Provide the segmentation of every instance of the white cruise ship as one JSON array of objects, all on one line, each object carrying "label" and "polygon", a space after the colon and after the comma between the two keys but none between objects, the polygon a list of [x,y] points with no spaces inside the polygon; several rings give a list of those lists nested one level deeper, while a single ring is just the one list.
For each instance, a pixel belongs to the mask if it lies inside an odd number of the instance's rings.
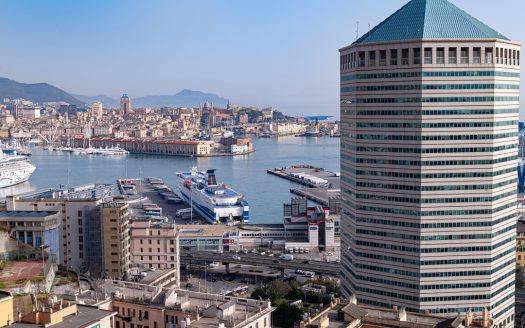
[{"label": "white cruise ship", "polygon": [[214,169],[207,170],[207,173],[198,172],[196,168],[192,168],[191,172],[181,173],[177,173],[177,182],[182,198],[197,212],[209,222],[213,224],[236,224],[249,222],[249,205],[242,195],[223,184],[217,184]]},{"label": "white cruise ship", "polygon": [[5,154],[4,152],[0,152],[0,188],[3,188],[18,184],[27,181],[36,169],[36,166],[30,163],[28,157],[14,154]]}]

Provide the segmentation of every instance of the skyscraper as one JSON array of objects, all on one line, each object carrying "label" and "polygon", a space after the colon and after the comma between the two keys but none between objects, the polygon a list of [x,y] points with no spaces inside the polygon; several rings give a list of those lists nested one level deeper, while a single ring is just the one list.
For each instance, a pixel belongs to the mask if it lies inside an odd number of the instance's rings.
[{"label": "skyscraper", "polygon": [[340,50],[342,139],[341,148],[342,192],[344,199],[342,223],[342,281],[344,293],[361,303],[383,307],[405,307],[410,311],[446,314],[453,316],[470,311],[479,314],[486,308],[497,327],[512,326],[514,319],[514,281],[515,259],[517,132],[519,104],[519,68],[520,46],[445,0],[412,0],[352,44]]},{"label": "skyscraper", "polygon": [[131,101],[128,95],[129,94],[123,94],[121,98],[120,99],[120,113],[125,116],[129,114],[131,111]]}]

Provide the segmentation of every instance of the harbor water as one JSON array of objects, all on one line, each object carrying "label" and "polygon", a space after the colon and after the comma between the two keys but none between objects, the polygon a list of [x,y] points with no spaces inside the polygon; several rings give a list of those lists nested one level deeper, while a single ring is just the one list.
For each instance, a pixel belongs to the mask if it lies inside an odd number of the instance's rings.
[{"label": "harbor water", "polygon": [[13,194],[39,189],[63,186],[73,186],[91,183],[107,183],[114,184],[118,178],[158,177],[175,190],[175,172],[187,171],[193,166],[197,166],[200,171],[215,167],[218,183],[223,182],[245,196],[250,206],[250,222],[255,223],[282,223],[283,203],[288,202],[293,195],[288,191],[298,185],[289,181],[266,173],[267,169],[295,164],[306,163],[336,172],[340,172],[339,138],[322,137],[318,138],[291,137],[253,139],[256,151],[252,154],[227,157],[193,158],[166,156],[132,154],[124,156],[81,155],[65,152],[45,150],[37,147],[32,148],[31,162],[38,168],[28,182],[0,190],[0,198]]}]

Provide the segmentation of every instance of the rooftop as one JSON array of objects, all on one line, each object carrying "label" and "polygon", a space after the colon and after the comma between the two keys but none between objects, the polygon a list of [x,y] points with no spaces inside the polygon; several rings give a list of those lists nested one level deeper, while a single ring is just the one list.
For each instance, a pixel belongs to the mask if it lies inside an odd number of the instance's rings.
[{"label": "rooftop", "polygon": [[412,0],[378,25],[359,38],[354,44],[362,44],[393,41],[440,39],[497,39],[507,40],[509,39],[470,15],[447,0]]},{"label": "rooftop", "polygon": [[[66,316],[62,317],[62,321],[58,323],[50,325],[46,325],[46,327],[60,328],[81,327],[91,327],[90,324],[94,324],[105,317],[110,316],[114,314],[114,312],[99,309],[95,307],[83,305],[76,305],[77,310],[76,314],[70,314]],[[10,327],[19,328],[27,328],[44,327],[44,325],[32,323],[15,322]]]},{"label": "rooftop", "polygon": [[50,215],[53,215],[59,212],[55,211],[0,211],[0,218],[3,217],[20,217],[24,218],[29,217],[46,217]]},{"label": "rooftop", "polygon": [[[111,280],[103,280],[98,287],[108,293],[107,298],[110,294],[113,302],[123,302],[142,305],[152,308],[157,308],[177,311],[185,314],[185,316],[191,319],[191,327],[218,327],[220,322],[225,322],[238,324],[245,321],[249,321],[255,318],[273,311],[270,302],[232,297],[224,296],[216,294],[210,294],[194,292],[182,289],[156,287],[143,284]],[[88,303],[94,301],[93,292],[90,291],[79,296],[80,300]]]},{"label": "rooftop", "polygon": [[112,195],[113,191],[113,184],[88,184],[74,187],[66,187],[61,185],[59,188],[50,188],[27,192],[13,196],[8,196],[7,199],[12,198],[24,200],[75,200],[80,201],[107,198],[109,199]]}]

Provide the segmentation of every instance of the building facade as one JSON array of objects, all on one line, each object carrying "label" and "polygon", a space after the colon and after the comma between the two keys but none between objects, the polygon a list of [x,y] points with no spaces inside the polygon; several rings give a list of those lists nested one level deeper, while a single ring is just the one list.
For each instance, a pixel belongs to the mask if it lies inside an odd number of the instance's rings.
[{"label": "building facade", "polygon": [[0,225],[8,229],[10,235],[19,241],[36,248],[43,246],[47,246],[52,254],[56,257],[57,262],[60,263],[61,258],[60,243],[60,233],[61,235],[60,225],[61,221],[58,212],[36,211],[0,211]]},{"label": "building facade", "polygon": [[113,279],[125,279],[129,276],[129,272],[131,267],[130,238],[130,223],[128,205],[127,203],[108,202],[102,205],[102,232],[103,248],[104,276]]},{"label": "building facade", "polygon": [[6,211],[58,212],[60,220],[60,231],[59,235],[60,245],[60,252],[58,264],[77,269],[83,269],[87,267],[86,254],[89,249],[88,244],[90,240],[87,236],[87,232],[94,229],[93,226],[100,226],[100,205],[112,199],[113,185],[97,184],[90,184],[76,187],[61,189],[48,189],[11,196],[6,196]]},{"label": "building facade", "polygon": [[472,311],[479,315],[486,308],[497,327],[512,326],[514,321],[514,273],[515,267],[517,128],[519,105],[519,83],[520,45],[508,39],[445,0],[413,0],[352,44],[340,50],[342,139],[341,156],[343,209],[342,214],[342,286],[347,297],[357,297],[358,303],[389,308],[397,306],[416,312],[442,313],[451,316]]},{"label": "building facade", "polygon": [[132,260],[134,264],[147,268],[161,269],[176,268],[176,285],[178,286],[180,282],[180,264],[179,241],[179,235],[174,225],[160,222],[155,223],[150,221],[137,220],[131,223],[131,246]]},{"label": "building facade", "polygon": [[103,107],[102,102],[98,101],[96,101],[91,104],[91,109],[92,115],[98,118],[101,118],[103,115]]}]

